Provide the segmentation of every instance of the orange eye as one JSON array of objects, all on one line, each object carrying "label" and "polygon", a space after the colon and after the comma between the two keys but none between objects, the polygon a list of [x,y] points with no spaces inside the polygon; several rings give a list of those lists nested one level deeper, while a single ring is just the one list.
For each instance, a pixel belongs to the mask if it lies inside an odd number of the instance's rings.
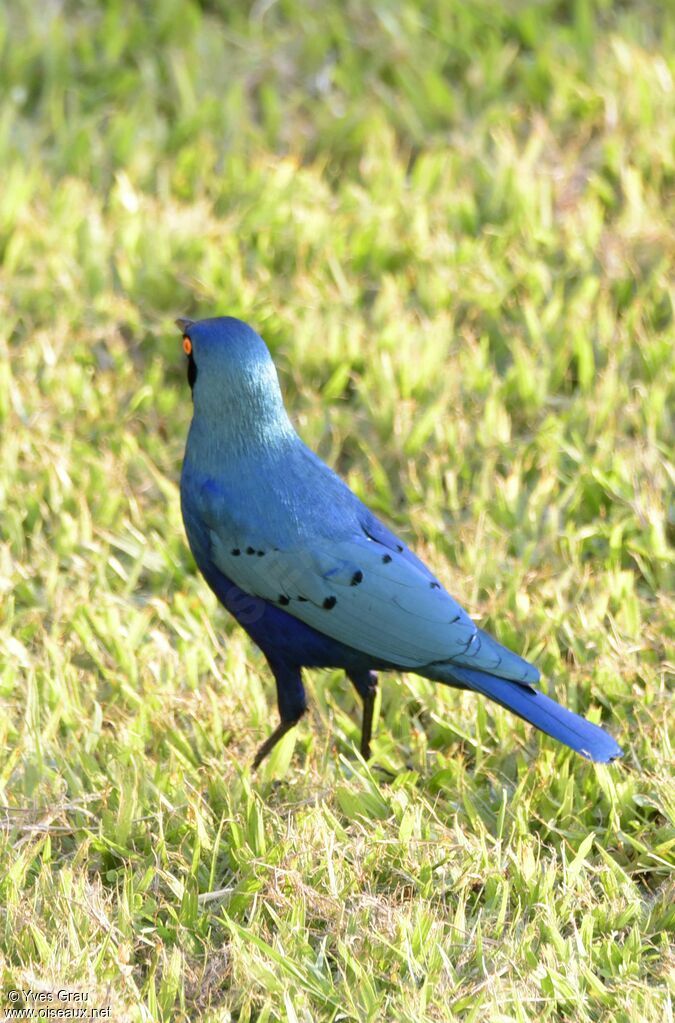
[{"label": "orange eye", "polygon": [[192,343],[189,337],[186,334],[183,338],[183,348],[186,355],[190,355],[192,351]]}]

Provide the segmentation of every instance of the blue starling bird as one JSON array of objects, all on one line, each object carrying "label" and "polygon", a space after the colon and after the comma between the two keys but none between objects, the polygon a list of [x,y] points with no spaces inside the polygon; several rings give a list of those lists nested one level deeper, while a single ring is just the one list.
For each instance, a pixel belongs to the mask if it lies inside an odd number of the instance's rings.
[{"label": "blue starling bird", "polygon": [[194,407],[181,476],[181,507],[188,540],[199,569],[216,596],[262,650],[276,680],[280,723],[254,757],[256,767],[305,712],[307,705],[301,674],[303,668],[343,668],[363,701],[361,753],[369,758],[377,671],[411,671],[426,678],[487,696],[590,760],[609,762],[623,753],[606,731],[557,704],[533,686],[539,679],[539,670],[481,630],[420,560],[402,543],[300,439],[286,413],[274,364],[263,340],[249,325],[229,316],[196,321],[179,319]]}]

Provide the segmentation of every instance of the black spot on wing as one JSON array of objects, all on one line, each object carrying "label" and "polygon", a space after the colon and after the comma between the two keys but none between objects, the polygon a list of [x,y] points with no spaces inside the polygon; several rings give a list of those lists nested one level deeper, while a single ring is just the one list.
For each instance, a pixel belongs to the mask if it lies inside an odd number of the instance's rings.
[{"label": "black spot on wing", "polygon": [[287,595],[281,594],[278,598],[278,602],[283,606],[285,606],[289,604],[290,603],[290,599]]},{"label": "black spot on wing", "polygon": [[432,581],[430,584],[430,588],[433,589],[439,589],[441,588],[440,584],[436,581]]},{"label": "black spot on wing", "polygon": [[353,575],[350,582],[350,586],[355,586],[362,582],[363,578],[363,572],[360,570],[356,570]]},{"label": "black spot on wing", "polygon": [[337,598],[334,596],[329,596],[324,599],[323,604],[323,608],[327,610],[331,609],[335,606],[337,602]]},{"label": "black spot on wing", "polygon": [[393,560],[392,559],[391,555],[387,554],[386,554],[382,556],[382,562],[386,564],[391,562]]},{"label": "black spot on wing", "polygon": [[249,555],[254,555],[255,553],[255,549],[250,546],[246,548],[246,554]]},{"label": "black spot on wing", "polygon": [[239,548],[233,548],[230,553],[234,556],[238,556],[242,553],[241,552]]}]

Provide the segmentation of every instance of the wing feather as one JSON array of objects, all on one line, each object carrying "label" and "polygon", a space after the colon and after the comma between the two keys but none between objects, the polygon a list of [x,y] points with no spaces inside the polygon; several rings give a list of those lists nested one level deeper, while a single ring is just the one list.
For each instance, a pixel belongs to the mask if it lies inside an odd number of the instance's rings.
[{"label": "wing feather", "polygon": [[426,571],[422,571],[397,551],[390,550],[364,536],[332,543],[326,540],[296,549],[260,551],[255,545],[237,546],[224,542],[218,532],[211,530],[212,557],[217,567],[243,590],[284,606],[286,611],[328,635],[373,656],[404,667],[418,667],[468,652],[477,634],[476,626],[456,601]]}]

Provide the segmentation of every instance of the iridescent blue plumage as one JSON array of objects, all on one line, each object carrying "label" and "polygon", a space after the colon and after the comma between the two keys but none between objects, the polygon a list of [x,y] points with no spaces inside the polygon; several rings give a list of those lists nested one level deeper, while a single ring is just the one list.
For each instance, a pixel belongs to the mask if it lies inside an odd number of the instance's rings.
[{"label": "iridescent blue plumage", "polygon": [[540,679],[537,669],[479,629],[428,569],[299,438],[286,415],[274,365],[263,340],[243,322],[227,316],[198,322],[178,321],[186,337],[194,408],[181,479],[181,503],[187,535],[198,565],[210,587],[265,654],[276,679],[281,724],[257,754],[256,764],[307,709],[300,671],[308,666],[344,668],[364,701],[363,754],[368,755],[377,670],[408,670],[455,687],[474,689],[506,707],[590,759],[608,761],[622,754],[618,746],[602,729],[569,712],[532,687]]}]

